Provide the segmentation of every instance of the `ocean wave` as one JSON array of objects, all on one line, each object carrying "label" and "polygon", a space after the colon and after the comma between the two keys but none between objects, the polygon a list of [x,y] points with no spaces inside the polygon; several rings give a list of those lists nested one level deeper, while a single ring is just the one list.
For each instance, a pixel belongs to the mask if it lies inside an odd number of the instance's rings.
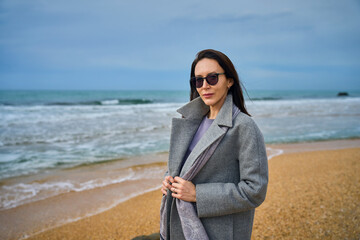
[{"label": "ocean wave", "polygon": [[279,97],[254,97],[256,98],[251,98],[248,100],[255,101],[267,101],[280,100],[284,98]]},{"label": "ocean wave", "polygon": [[127,99],[117,99],[97,100],[92,101],[76,102],[53,102],[47,103],[44,105],[55,106],[65,106],[84,105],[126,105],[145,104],[149,104],[154,103],[154,101],[149,99],[144,99],[136,98],[132,99],[131,98]]},{"label": "ocean wave", "polygon": [[141,179],[145,179],[162,175],[164,170],[162,165],[151,164],[153,165],[135,165],[130,167],[118,176],[114,177],[101,177],[81,182],[73,180],[59,181],[45,181],[26,183],[20,183],[9,185],[4,185],[0,187],[0,209],[9,209],[28,203],[41,200],[62,194],[72,192],[80,192],[108,186],[113,184],[117,184],[125,182],[134,181]]},{"label": "ocean wave", "polygon": [[37,183],[39,182],[29,183],[21,183],[7,186],[2,186],[2,192],[4,192],[0,197],[0,209],[7,209],[16,207],[23,204],[44,199],[68,192],[79,192],[93,189],[106,186],[111,184],[115,184],[120,183],[126,181],[135,180],[139,178],[139,176],[135,176],[135,174],[130,168],[129,174],[115,179],[108,178],[104,179],[96,179],[90,180],[86,182],[81,183],[77,183],[70,181]]},{"label": "ocean wave", "polygon": [[281,149],[275,149],[270,147],[266,147],[266,148],[268,155],[268,160],[272,159],[272,158],[280,155],[283,154],[284,151]]}]

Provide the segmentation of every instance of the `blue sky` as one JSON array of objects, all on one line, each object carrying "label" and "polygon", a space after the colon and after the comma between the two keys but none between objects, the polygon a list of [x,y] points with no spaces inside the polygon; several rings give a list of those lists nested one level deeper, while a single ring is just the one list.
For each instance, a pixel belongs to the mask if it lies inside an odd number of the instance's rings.
[{"label": "blue sky", "polygon": [[188,89],[190,66],[197,52],[203,49],[210,48],[222,51],[230,57],[247,89],[306,89],[343,90],[360,89],[360,2],[348,0],[288,1],[216,1],[114,0],[97,1],[93,0],[68,0],[56,1],[34,0],[0,0],[0,89],[101,89],[184,90]]}]

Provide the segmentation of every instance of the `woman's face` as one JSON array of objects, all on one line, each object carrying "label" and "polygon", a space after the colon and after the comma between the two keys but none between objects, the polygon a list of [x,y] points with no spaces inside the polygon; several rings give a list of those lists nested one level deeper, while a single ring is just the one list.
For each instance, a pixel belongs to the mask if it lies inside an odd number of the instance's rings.
[{"label": "woman's face", "polygon": [[[218,75],[218,80],[217,84],[213,85],[209,85],[204,78],[202,87],[196,89],[204,103],[212,108],[219,110],[223,104],[226,98],[229,89],[233,84],[233,79],[227,79],[225,74],[220,74],[222,75]],[[215,59],[204,58],[197,63],[194,70],[195,77],[205,77],[210,74],[219,73],[224,73],[224,71]]]}]

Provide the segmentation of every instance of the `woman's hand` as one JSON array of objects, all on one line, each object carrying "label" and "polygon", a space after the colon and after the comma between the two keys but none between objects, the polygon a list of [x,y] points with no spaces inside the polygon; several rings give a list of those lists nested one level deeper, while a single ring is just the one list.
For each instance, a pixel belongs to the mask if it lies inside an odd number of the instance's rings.
[{"label": "woman's hand", "polygon": [[192,182],[188,181],[185,180],[179,177],[176,177],[173,179],[174,181],[169,189],[173,192],[172,195],[174,198],[178,198],[178,199],[190,202],[196,202],[196,188],[194,184]]},{"label": "woman's hand", "polygon": [[161,192],[165,195],[167,195],[167,189],[171,190],[172,185],[170,184],[174,183],[174,178],[171,176],[166,176],[163,181],[162,184]]}]

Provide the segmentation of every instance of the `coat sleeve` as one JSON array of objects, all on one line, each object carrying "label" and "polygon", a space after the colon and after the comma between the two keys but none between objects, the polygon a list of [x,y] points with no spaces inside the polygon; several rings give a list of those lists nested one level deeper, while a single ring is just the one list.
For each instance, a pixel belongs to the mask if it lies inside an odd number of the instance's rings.
[{"label": "coat sleeve", "polygon": [[255,123],[251,118],[246,124],[239,133],[239,146],[238,150],[234,149],[237,153],[239,164],[240,181],[237,183],[202,183],[196,185],[197,212],[199,217],[212,217],[225,215],[253,209],[260,205],[265,199],[268,181],[268,168],[266,151],[263,136]]}]

